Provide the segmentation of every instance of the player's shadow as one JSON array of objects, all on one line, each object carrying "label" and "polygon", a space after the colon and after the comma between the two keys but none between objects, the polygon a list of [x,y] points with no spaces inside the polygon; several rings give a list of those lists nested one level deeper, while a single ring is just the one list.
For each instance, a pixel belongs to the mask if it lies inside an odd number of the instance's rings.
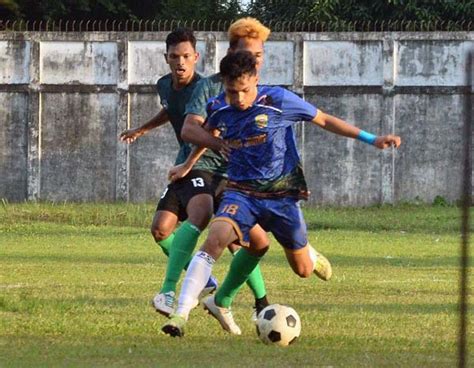
[{"label": "player's shadow", "polygon": [[103,298],[92,295],[66,298],[60,296],[56,297],[40,298],[27,294],[20,294],[19,297],[7,299],[6,296],[0,306],[0,310],[4,312],[29,312],[37,310],[57,310],[62,313],[71,312],[82,313],[86,308],[91,309],[108,311],[112,308],[122,308],[133,307],[140,304],[148,306],[148,300],[139,300],[135,297],[126,297]]},{"label": "player's shadow", "polygon": [[[442,268],[457,268],[459,265],[459,257],[453,256],[446,257],[446,256],[413,257],[405,256],[375,256],[371,257],[363,256],[349,256],[325,254],[330,258],[333,268],[346,267],[389,267],[412,268],[432,268],[435,270]],[[288,268],[283,251],[282,250],[281,254],[276,252],[266,255],[261,262],[262,267],[268,266],[275,267]]]}]

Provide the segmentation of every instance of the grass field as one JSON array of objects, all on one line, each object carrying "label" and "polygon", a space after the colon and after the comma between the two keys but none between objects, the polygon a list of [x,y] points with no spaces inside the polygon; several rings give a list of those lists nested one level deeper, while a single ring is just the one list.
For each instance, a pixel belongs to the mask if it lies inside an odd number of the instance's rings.
[{"label": "grass field", "polygon": [[[103,366],[128,367],[339,367],[454,367],[456,363],[459,244],[459,210],[454,207],[407,206],[357,209],[305,209],[311,243],[333,262],[334,278],[327,284],[315,278],[303,280],[292,273],[279,246],[273,240],[271,250],[261,263],[270,301],[292,305],[298,312],[302,321],[302,334],[297,343],[286,349],[263,345],[256,337],[255,328],[250,321],[252,298],[248,289],[243,289],[235,301],[233,314],[243,331],[242,337],[229,336],[200,308],[193,311],[184,339],[173,339],[160,333],[160,327],[165,321],[149,304],[163,277],[166,258],[153,242],[148,228],[154,209],[153,205],[106,204],[102,205],[74,204],[4,204],[0,211],[0,367],[90,367]],[[226,254],[215,267],[215,275],[222,281],[231,257]],[[474,365],[473,322],[469,327],[469,363]]]}]

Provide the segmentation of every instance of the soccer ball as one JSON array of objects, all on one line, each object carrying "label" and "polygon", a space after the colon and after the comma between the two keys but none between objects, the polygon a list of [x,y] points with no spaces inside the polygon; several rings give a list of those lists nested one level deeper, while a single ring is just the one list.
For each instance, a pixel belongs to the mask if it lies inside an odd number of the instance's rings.
[{"label": "soccer ball", "polygon": [[272,304],[263,309],[258,316],[256,324],[258,337],[266,344],[275,344],[281,346],[287,346],[293,343],[300,334],[301,328],[301,324],[300,319],[296,311],[292,308],[288,306],[277,304]]}]

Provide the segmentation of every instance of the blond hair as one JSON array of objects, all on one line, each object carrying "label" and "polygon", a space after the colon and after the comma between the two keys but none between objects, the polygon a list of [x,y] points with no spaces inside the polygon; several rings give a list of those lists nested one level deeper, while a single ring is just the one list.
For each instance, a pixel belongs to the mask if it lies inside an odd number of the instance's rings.
[{"label": "blond hair", "polygon": [[228,31],[229,43],[231,48],[235,47],[241,38],[245,38],[258,39],[264,42],[268,39],[270,33],[270,29],[264,26],[261,22],[254,18],[246,17],[238,20],[231,24]]}]

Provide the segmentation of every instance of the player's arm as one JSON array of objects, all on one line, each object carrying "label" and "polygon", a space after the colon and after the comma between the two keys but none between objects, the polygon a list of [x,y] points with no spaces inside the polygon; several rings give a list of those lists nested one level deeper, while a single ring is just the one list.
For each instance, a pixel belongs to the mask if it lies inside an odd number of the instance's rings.
[{"label": "player's arm", "polygon": [[[203,146],[195,146],[187,158],[186,161],[179,165],[177,165],[170,169],[168,175],[168,179],[172,182],[182,178],[187,175],[194,165],[199,159],[203,155],[207,148]],[[206,133],[216,137],[220,134],[219,130],[215,129],[209,130],[206,124],[205,126],[201,126],[201,129],[204,129]]]},{"label": "player's arm", "polygon": [[324,129],[336,134],[351,138],[360,140],[366,143],[371,144],[380,149],[384,149],[392,146],[398,148],[401,143],[401,137],[394,135],[376,136],[370,133],[364,131],[336,117],[325,113],[319,110],[318,109],[316,115],[313,119],[312,122]]},{"label": "player's arm", "polygon": [[223,146],[223,141],[213,134],[210,133],[209,129],[206,128],[204,124],[205,120],[202,116],[194,114],[187,114],[181,131],[181,137],[184,141],[200,146],[220,151]]},{"label": "player's arm", "polygon": [[133,142],[138,138],[147,133],[151,130],[160,126],[168,122],[169,118],[166,109],[162,108],[157,114],[144,124],[137,128],[125,130],[121,133],[119,139],[124,142],[129,143],[129,144]]}]

